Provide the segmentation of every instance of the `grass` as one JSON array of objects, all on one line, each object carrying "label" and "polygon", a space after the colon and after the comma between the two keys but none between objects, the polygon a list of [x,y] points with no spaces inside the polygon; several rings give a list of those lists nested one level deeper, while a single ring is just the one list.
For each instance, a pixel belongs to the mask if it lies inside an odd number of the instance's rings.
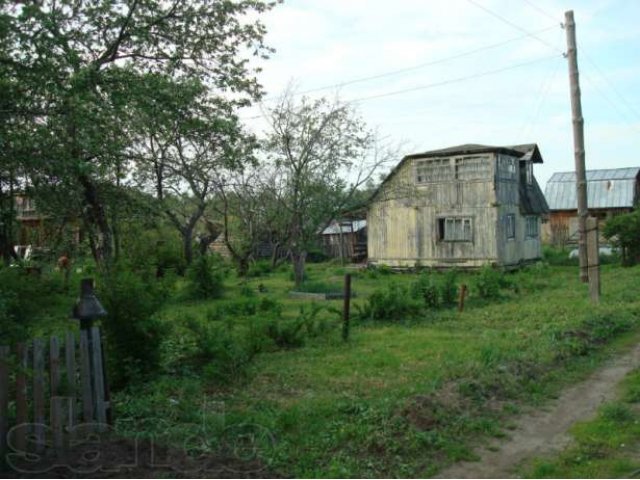
[{"label": "grass", "polygon": [[[166,372],[155,380],[116,395],[117,429],[122,434],[160,435],[170,443],[179,444],[196,430],[206,437],[206,449],[224,448],[227,428],[234,425],[253,424],[270,434],[256,437],[255,452],[274,470],[297,477],[429,476],[453,461],[472,458],[473,443],[486,436],[502,436],[509,423],[508,418],[523,403],[541,403],[565,384],[593,369],[605,354],[604,346],[639,328],[640,303],[635,294],[640,286],[639,270],[608,266],[603,267],[603,301],[598,307],[588,303],[586,286],[578,282],[576,268],[537,266],[505,276],[498,300],[480,299],[475,286],[477,275],[462,273],[458,281],[470,285],[471,295],[462,314],[450,308],[426,311],[418,317],[377,323],[355,321],[348,344],[341,342],[338,311],[343,301],[325,301],[318,316],[328,322],[329,331],[306,340],[303,349],[266,348],[256,355],[244,376],[231,385],[209,381],[196,369],[184,369],[181,354],[193,340],[184,325],[185,316],[199,321],[233,325],[233,330],[249,332],[269,314],[246,314],[229,307],[223,315],[211,314],[237,302],[254,302],[266,297],[280,305],[283,321],[299,318],[301,307],[310,308],[307,301],[287,298],[292,285],[287,272],[268,273],[244,282],[230,278],[224,299],[206,302],[177,303],[166,307],[161,315],[177,329],[165,346]],[[362,271],[354,274],[352,284],[360,296],[353,303],[362,306],[373,292],[393,282],[408,288],[418,275]],[[308,269],[309,280],[332,286],[341,282],[343,270],[329,265],[311,264]]]},{"label": "grass", "polygon": [[574,425],[571,431],[573,438],[573,444],[554,458],[540,459],[533,460],[523,471],[523,475],[528,478],[635,478],[640,472],[640,461],[637,456],[640,451],[640,370],[636,370],[627,376],[620,386],[620,399],[601,406],[595,419]]}]

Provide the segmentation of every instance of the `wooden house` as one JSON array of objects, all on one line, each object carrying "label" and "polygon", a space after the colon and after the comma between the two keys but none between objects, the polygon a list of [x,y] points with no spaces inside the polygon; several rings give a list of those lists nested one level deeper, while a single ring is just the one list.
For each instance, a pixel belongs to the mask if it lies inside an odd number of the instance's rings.
[{"label": "wooden house", "polygon": [[544,161],[536,144],[501,147],[469,144],[406,156],[387,177],[373,196],[368,211],[368,249],[369,263],[400,267],[479,267],[486,264],[511,267],[542,257],[540,235],[542,216],[548,214],[548,206],[533,173],[533,165]]},{"label": "wooden house", "polygon": [[[591,170],[586,171],[587,187],[587,204],[590,215],[599,219],[600,227],[608,219],[618,214],[632,211],[640,200],[640,167],[626,168]],[[577,243],[578,231],[576,184],[575,172],[558,172],[553,175],[548,182],[545,189],[545,194],[550,210],[550,220],[544,229],[544,239],[554,244],[559,245]]]},{"label": "wooden house", "polygon": [[363,219],[358,220],[349,220],[341,221],[333,220],[321,231],[321,240],[324,251],[328,257],[345,259],[351,262],[357,262],[365,260],[367,255],[367,222]]}]

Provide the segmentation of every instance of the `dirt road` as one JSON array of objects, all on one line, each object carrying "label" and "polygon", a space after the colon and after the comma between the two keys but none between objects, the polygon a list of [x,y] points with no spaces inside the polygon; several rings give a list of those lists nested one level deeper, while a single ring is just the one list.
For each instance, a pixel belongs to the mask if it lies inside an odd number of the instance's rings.
[{"label": "dirt road", "polygon": [[459,462],[440,472],[436,478],[513,478],[515,468],[525,459],[558,451],[567,445],[571,439],[568,430],[575,422],[591,418],[602,403],[614,399],[616,395],[616,386],[630,371],[640,366],[640,343],[625,353],[615,357],[585,380],[563,391],[558,398],[546,406],[545,410],[537,410],[523,415],[515,420],[516,427],[508,438],[492,441],[475,452],[481,459],[476,462]]}]

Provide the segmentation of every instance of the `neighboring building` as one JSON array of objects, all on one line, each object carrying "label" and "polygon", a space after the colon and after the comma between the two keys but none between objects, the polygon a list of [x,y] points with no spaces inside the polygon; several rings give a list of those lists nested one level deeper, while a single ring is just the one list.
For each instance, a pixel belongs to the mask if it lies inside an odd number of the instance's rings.
[{"label": "neighboring building", "polygon": [[[601,223],[618,214],[630,212],[639,201],[640,183],[640,167],[627,168],[591,170],[586,171],[587,187],[587,202],[589,214],[598,218]],[[554,174],[547,183],[545,191],[545,196],[550,209],[550,220],[544,231],[544,239],[558,245],[577,242],[578,230],[576,184],[575,172],[560,172]]]},{"label": "neighboring building", "polygon": [[533,164],[544,162],[536,144],[502,147],[468,144],[449,148],[406,156],[389,175],[372,197],[368,212],[368,254],[370,263],[401,267],[425,266],[430,267],[477,267],[488,264],[510,267],[542,257],[540,235],[542,216],[548,214],[548,206],[533,173]]},{"label": "neighboring building", "polygon": [[321,235],[323,249],[328,256],[337,258],[341,258],[353,262],[357,262],[365,260],[367,256],[367,221],[363,219],[359,220],[350,220],[340,221],[332,220],[328,226],[322,230]]}]

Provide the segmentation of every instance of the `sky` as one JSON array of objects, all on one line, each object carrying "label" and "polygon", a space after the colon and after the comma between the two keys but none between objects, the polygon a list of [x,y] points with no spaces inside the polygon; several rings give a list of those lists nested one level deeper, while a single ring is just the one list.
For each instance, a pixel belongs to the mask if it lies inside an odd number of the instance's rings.
[{"label": "sky", "polygon": [[[586,169],[640,166],[640,0],[378,0],[287,0],[262,17],[268,31],[265,42],[276,51],[262,64],[258,78],[267,93],[263,104],[268,107],[289,85],[311,97],[326,96],[351,102],[370,127],[377,129],[384,140],[401,146],[397,161],[404,155],[467,143],[498,145],[538,143],[545,163],[535,166],[535,175],[543,189],[553,172],[574,170],[573,145],[568,66],[563,54],[566,50],[566,34],[561,25],[566,10],[574,9],[585,133]],[[267,128],[258,106],[243,111],[241,116],[256,133]]]}]

